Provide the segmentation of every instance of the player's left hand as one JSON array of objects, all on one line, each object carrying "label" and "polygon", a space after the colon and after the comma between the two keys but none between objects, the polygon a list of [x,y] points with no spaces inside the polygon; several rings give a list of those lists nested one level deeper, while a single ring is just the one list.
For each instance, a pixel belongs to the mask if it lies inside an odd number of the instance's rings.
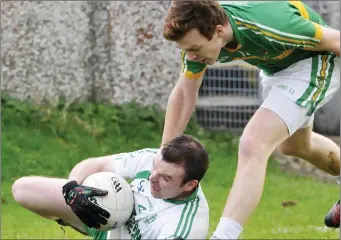
[{"label": "player's left hand", "polygon": [[75,181],[71,181],[63,186],[62,191],[66,204],[70,206],[72,210],[83,223],[90,227],[99,229],[100,224],[106,225],[108,221],[105,219],[110,217],[110,213],[97,205],[91,201],[91,197],[98,196],[104,196],[108,194],[108,192],[104,190],[99,189],[86,186],[80,185]]}]

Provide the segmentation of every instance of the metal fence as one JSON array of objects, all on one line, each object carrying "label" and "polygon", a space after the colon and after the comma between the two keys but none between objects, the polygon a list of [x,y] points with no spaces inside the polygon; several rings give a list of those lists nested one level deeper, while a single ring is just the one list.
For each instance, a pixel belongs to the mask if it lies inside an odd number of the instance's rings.
[{"label": "metal fence", "polygon": [[196,119],[199,124],[204,127],[211,130],[230,129],[228,130],[239,131],[244,128],[248,121],[257,109],[262,100],[258,69],[241,63],[240,61],[233,64],[230,64],[210,67],[205,71],[204,79],[199,91],[199,97],[196,110]]}]

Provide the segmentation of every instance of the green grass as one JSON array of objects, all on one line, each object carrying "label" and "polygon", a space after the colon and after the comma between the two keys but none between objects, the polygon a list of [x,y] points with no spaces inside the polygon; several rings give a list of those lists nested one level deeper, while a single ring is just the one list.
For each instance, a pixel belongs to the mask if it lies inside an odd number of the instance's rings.
[{"label": "green grass", "polygon": [[[339,230],[332,230],[324,228],[323,219],[326,212],[337,199],[339,191],[339,186],[325,184],[310,178],[296,176],[281,172],[275,163],[271,163],[268,172],[265,187],[261,201],[256,211],[246,226],[241,238],[248,239],[280,239],[339,239]],[[203,187],[209,202],[211,211],[210,220],[210,231],[214,231],[225,203],[225,197],[229,190],[231,179],[224,185],[220,184],[222,178],[224,180],[224,172],[215,177],[214,171],[215,167],[214,165],[209,173],[206,177],[207,181],[204,182]],[[290,207],[282,207],[282,201],[297,201],[297,205]]]},{"label": "green grass", "polygon": [[[79,161],[88,157],[104,155],[124,151],[131,151],[145,147],[157,147],[160,142],[164,115],[151,108],[138,109],[136,105],[130,104],[120,107],[107,106],[103,104],[95,105],[89,104],[73,105],[66,109],[64,104],[59,105],[57,110],[33,107],[7,98],[2,98],[2,182],[1,187],[2,195],[8,203],[2,205],[1,228],[1,237],[5,239],[67,239],[86,238],[71,229],[65,228],[65,233],[57,224],[50,220],[46,220],[26,210],[15,203],[11,194],[11,185],[15,179],[25,175],[40,175],[62,177],[66,177],[71,168]],[[245,228],[241,238],[248,239],[339,239],[339,230],[324,229],[323,217],[339,196],[339,186],[319,182],[311,178],[294,175],[282,172],[274,161],[270,161],[263,196],[259,206]],[[228,193],[232,183],[236,167],[236,160],[237,140],[225,133],[209,133],[203,131],[191,122],[186,132],[197,136],[205,144],[210,154],[211,162],[210,168],[202,184],[205,193],[210,205],[210,237],[218,222]],[[295,206],[284,208],[281,203],[289,200],[298,201]]]}]

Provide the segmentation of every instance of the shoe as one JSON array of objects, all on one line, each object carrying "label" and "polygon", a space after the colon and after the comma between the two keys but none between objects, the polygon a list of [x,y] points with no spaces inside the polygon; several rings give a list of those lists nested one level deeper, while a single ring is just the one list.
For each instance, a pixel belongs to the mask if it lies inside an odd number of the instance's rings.
[{"label": "shoe", "polygon": [[332,208],[329,211],[325,217],[324,221],[326,226],[332,228],[339,228],[340,226],[340,200],[335,204],[334,204]]}]

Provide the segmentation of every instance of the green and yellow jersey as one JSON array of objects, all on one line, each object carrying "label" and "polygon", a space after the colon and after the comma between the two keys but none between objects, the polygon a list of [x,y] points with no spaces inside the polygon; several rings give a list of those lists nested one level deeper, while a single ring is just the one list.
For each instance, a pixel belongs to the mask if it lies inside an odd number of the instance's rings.
[{"label": "green and yellow jersey", "polygon": [[[327,26],[323,19],[307,5],[299,1],[260,1],[256,2],[240,1],[219,1],[228,16],[236,40],[239,45],[234,49],[222,48],[217,61],[221,63],[231,62],[237,60],[242,60],[262,70],[265,75],[270,75],[286,68],[298,61],[318,55],[334,54],[324,52],[310,51],[309,49],[313,48],[319,44],[322,38],[322,30],[321,26]],[[195,79],[205,71],[206,64],[189,61],[184,51],[181,52],[182,64],[182,71],[189,79]]]}]

